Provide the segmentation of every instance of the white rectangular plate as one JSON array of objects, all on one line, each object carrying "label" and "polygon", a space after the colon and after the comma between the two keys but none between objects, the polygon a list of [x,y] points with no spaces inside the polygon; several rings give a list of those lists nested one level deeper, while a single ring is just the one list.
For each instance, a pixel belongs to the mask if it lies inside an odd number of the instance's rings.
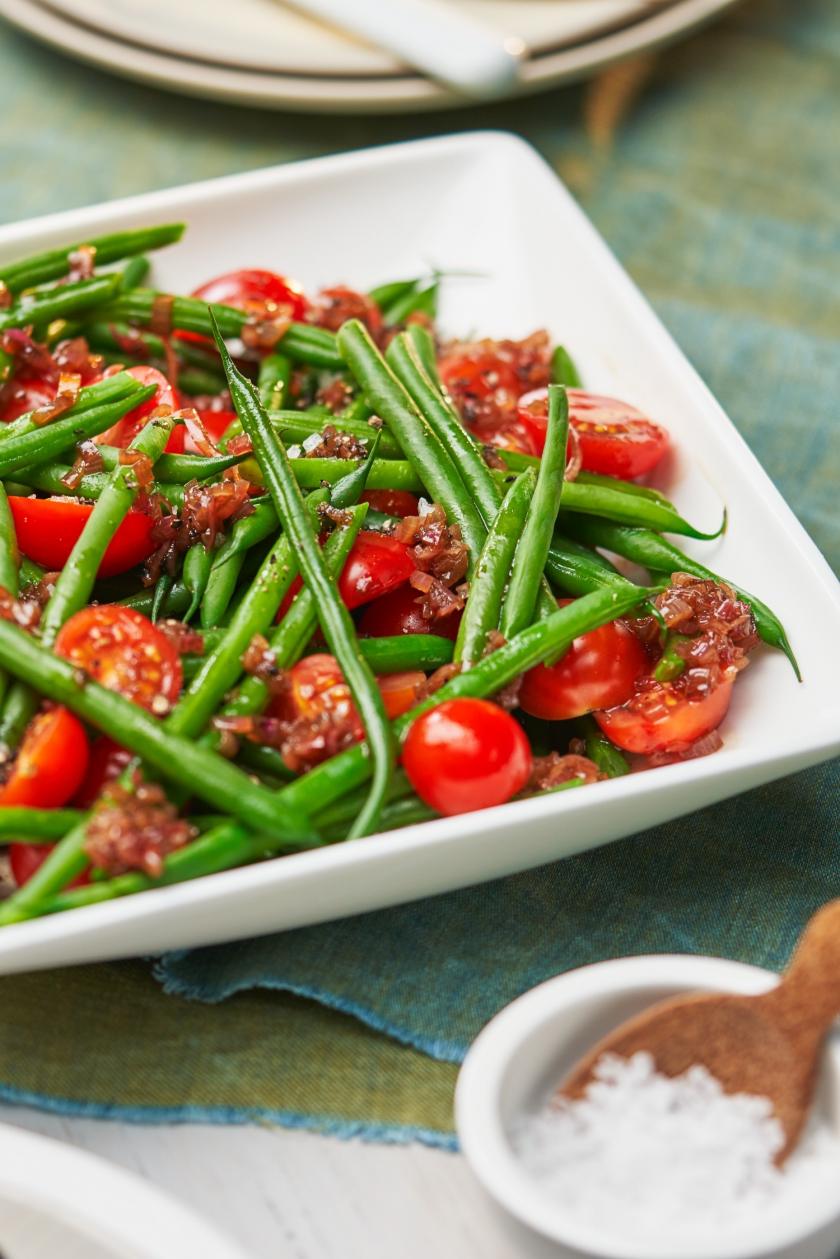
[{"label": "white rectangular plate", "polygon": [[591,389],[625,398],[668,426],[678,449],[668,487],[684,514],[702,527],[714,528],[724,502],[729,509],[729,531],[717,543],[690,546],[708,565],[765,599],[783,619],[806,678],[800,685],[780,653],[762,652],[740,682],[723,733],[726,747],[711,757],[615,780],[585,790],[539,798],[281,859],[0,931],[0,973],[222,942],[366,911],[508,874],[613,841],[825,759],[840,747],[840,677],[832,659],[840,632],[840,596],[829,568],[715,401],[567,192],[531,148],[507,134],[477,133],[380,149],[257,172],[67,213],[0,230],[0,261],[109,230],[182,218],[190,225],[184,241],[155,260],[155,283],[182,293],[208,277],[239,266],[268,266],[293,274],[309,288],[342,280],[361,288],[436,266],[481,275],[447,284],[442,319],[447,331],[511,337],[544,325],[572,350]]}]

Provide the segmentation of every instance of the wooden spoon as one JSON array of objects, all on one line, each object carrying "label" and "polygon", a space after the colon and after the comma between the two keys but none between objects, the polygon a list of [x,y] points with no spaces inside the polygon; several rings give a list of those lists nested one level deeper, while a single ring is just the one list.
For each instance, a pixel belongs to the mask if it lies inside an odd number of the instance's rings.
[{"label": "wooden spoon", "polygon": [[780,1166],[796,1145],[808,1115],[817,1078],[821,1046],[833,1020],[840,1012],[840,899],[823,906],[808,922],[794,955],[778,986],[763,995],[750,997],[700,993],[665,1000],[629,1020],[608,1035],[578,1062],[560,1087],[560,1094],[573,1099],[581,1096],[592,1079],[594,1065],[605,1052],[627,1059],[640,1050],[652,1054],[658,1072],[673,1078],[694,1065],[703,1064],[728,1093],[744,1093],[768,1097],[787,1138],[775,1161]]}]

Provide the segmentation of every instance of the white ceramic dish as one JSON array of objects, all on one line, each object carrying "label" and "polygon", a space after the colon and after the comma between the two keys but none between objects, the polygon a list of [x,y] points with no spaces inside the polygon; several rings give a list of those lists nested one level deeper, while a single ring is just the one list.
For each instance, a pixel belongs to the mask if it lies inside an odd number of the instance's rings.
[{"label": "white ceramic dish", "polygon": [[363,288],[395,276],[416,274],[432,263],[445,270],[477,272],[487,278],[449,282],[441,318],[447,329],[520,336],[543,324],[572,349],[591,388],[624,397],[669,426],[680,452],[668,485],[684,513],[702,526],[715,526],[726,502],[731,526],[723,539],[691,548],[715,568],[767,600],[784,620],[805,674],[800,686],[782,655],[765,651],[739,682],[720,752],[711,757],[612,781],[585,790],[548,796],[291,857],[0,931],[0,972],[157,951],[270,932],[410,900],[534,866],[626,836],[826,758],[840,746],[840,680],[832,658],[840,627],[840,593],[826,564],[712,397],[557,178],[527,144],[503,133],[477,133],[374,150],[262,171],[62,214],[0,230],[0,261],[57,243],[131,225],[182,218],[191,225],[183,243],[159,255],[155,282],[182,293],[218,271],[258,263],[296,274],[309,288],[342,278]]},{"label": "white ceramic dish", "polygon": [[[818,1195],[797,1204],[780,1226],[777,1214],[772,1225],[753,1230],[748,1243],[734,1243],[721,1236],[716,1246],[700,1245],[687,1233],[679,1242],[672,1236],[657,1244],[619,1244],[565,1216],[522,1166],[511,1145],[511,1129],[520,1116],[540,1105],[584,1051],[621,1022],[658,1001],[688,991],[723,991],[748,995],[761,993],[778,983],[778,976],[759,968],[718,958],[655,955],[614,960],[581,968],[544,983],[512,1003],[489,1023],[471,1047],[459,1076],[456,1094],[456,1123],[462,1150],[481,1184],[501,1210],[500,1217],[520,1246],[519,1253],[552,1255],[557,1259],[771,1259],[830,1259],[840,1248],[840,1184],[835,1195]],[[822,1116],[840,1137],[840,1038],[835,1031],[829,1039],[816,1103]]]},{"label": "white ceramic dish", "polygon": [[[297,72],[264,72],[245,65],[210,62],[173,51],[169,52],[120,39],[96,27],[81,24],[39,0],[0,0],[0,14],[20,29],[60,51],[111,72],[177,93],[266,108],[312,112],[405,112],[461,106],[471,103],[423,77],[393,69],[388,73],[336,73],[329,69],[335,49],[299,43]],[[674,41],[729,8],[739,0],[676,0],[664,6],[651,6],[647,16],[629,13],[619,29],[602,30],[623,21],[614,14],[607,23],[575,27],[562,17],[552,46],[529,58],[523,68],[519,92],[529,93],[584,77],[612,63]],[[228,60],[242,61],[241,40],[226,41],[236,50]],[[322,65],[319,73],[310,72],[313,50]],[[530,7],[538,12],[549,6],[540,0]],[[358,66],[359,45],[353,58]],[[543,43],[544,31],[536,43]]]},{"label": "white ceramic dish", "polygon": [[42,1259],[48,1253],[66,1259],[173,1259],[192,1255],[204,1259],[247,1259],[243,1251],[172,1198],[124,1170],[115,1168],[98,1157],[53,1140],[4,1125],[0,1127],[0,1248],[7,1259]]}]

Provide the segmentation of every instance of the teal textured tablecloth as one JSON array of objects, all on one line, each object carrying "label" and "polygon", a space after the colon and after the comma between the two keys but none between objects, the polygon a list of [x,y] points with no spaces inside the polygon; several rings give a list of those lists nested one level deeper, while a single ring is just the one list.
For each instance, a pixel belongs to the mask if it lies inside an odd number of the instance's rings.
[{"label": "teal textured tablecloth", "polygon": [[[173,98],[78,67],[0,28],[0,136],[4,157],[0,217],[7,220],[147,189],[357,146],[480,126],[514,129],[536,145],[564,178],[722,403],[831,563],[840,564],[838,401],[840,390],[840,166],[837,160],[840,8],[833,0],[754,0],[676,48],[601,76],[596,82],[513,103],[418,119],[309,118],[244,110]],[[836,765],[820,767],[599,852],[484,887],[337,924],[165,961],[161,974],[170,989],[214,999],[256,984],[309,995],[438,1058],[457,1061],[483,1021],[513,995],[557,970],[625,952],[660,950],[712,952],[781,967],[806,916],[820,902],[840,893],[840,776]],[[0,1052],[0,1094],[73,1109],[84,1105],[84,1081],[34,1073],[27,1056],[38,1035],[39,988],[17,1024],[18,1055]],[[188,1115],[230,1119],[257,1112],[284,1118],[258,1091],[233,1103],[220,1076],[214,1111],[206,1088]],[[297,1090],[295,1121],[342,1127],[335,1115],[351,1116],[356,1130],[373,1108],[358,1096],[329,1108]],[[94,1111],[154,1118],[155,1097],[109,1093],[103,1056]],[[416,1104],[377,1107],[376,1135],[431,1127],[433,1120]],[[7,1011],[24,990],[0,986]]]}]

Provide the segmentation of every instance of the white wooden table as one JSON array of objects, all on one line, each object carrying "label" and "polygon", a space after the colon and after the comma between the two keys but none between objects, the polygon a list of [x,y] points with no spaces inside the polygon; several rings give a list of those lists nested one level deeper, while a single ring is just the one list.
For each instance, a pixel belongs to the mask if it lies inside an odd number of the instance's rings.
[{"label": "white wooden table", "polygon": [[[345,1141],[275,1128],[199,1125],[144,1126],[85,1119],[62,1119],[26,1108],[0,1107],[0,1120],[87,1149],[149,1180],[221,1227],[255,1259],[527,1259],[521,1245],[505,1237],[462,1157],[416,1145],[401,1147]],[[58,1259],[52,1252],[43,1259]]]}]

